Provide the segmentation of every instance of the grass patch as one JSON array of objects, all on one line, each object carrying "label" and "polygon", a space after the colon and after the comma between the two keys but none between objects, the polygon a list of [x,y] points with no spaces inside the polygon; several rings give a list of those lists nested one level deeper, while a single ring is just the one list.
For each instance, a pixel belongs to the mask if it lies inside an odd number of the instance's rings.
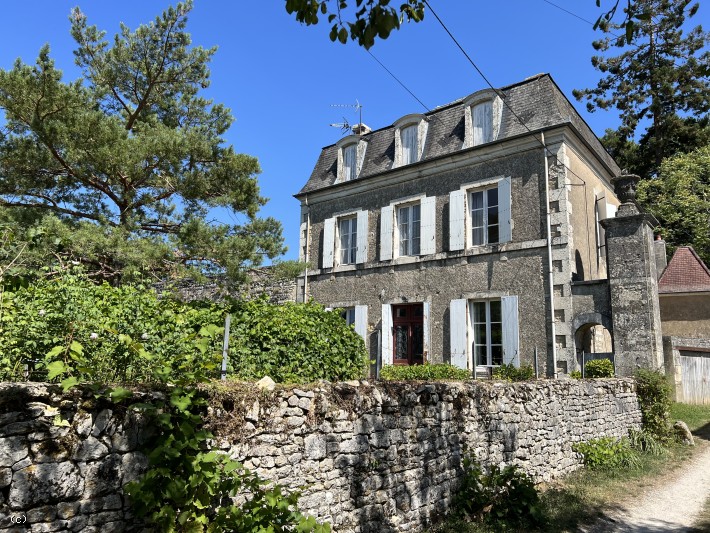
[{"label": "grass patch", "polygon": [[670,413],[672,422],[679,420],[684,421],[695,435],[705,439],[710,440],[710,405],[694,405],[678,403],[674,403],[671,407]]}]

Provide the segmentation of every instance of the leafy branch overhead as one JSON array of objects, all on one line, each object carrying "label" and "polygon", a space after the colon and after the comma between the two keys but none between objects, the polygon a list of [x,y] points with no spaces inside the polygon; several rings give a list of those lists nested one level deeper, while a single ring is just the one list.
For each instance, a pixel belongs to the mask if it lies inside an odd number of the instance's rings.
[{"label": "leafy branch overhead", "polygon": [[[260,170],[257,159],[237,152],[223,138],[233,120],[229,109],[202,96],[210,81],[209,63],[217,48],[193,47],[186,26],[191,1],[170,8],[152,22],[132,31],[124,25],[111,42],[76,7],[70,15],[71,33],[77,43],[75,62],[82,69],[82,78],[66,83],[52,60],[48,46],[43,47],[34,66],[18,60],[12,69],[0,72],[0,104],[7,121],[0,135],[0,206],[33,212],[36,220],[51,215],[77,232],[95,232],[96,242],[118,234],[121,242],[134,241],[134,248],[148,248],[136,261],[136,268],[167,270],[183,266],[235,274],[243,267],[259,263],[263,256],[274,257],[284,252],[280,223],[272,219],[257,219],[257,211],[267,201],[260,196],[256,176]],[[74,248],[70,257],[102,270],[106,277],[117,276],[128,266],[118,250],[108,249],[103,257]],[[242,225],[214,225],[206,218],[214,207],[241,215]]]},{"label": "leafy branch overhead", "polygon": [[347,0],[286,0],[286,9],[289,14],[295,14],[296,20],[308,26],[318,24],[320,15],[324,17],[331,26],[330,37],[331,41],[338,41],[344,44],[350,39],[369,50],[374,44],[377,38],[386,39],[394,29],[399,29],[404,21],[419,22],[424,19],[424,12],[425,2],[418,0],[408,0],[397,8],[389,5],[389,0],[360,0],[350,1],[349,6]]}]

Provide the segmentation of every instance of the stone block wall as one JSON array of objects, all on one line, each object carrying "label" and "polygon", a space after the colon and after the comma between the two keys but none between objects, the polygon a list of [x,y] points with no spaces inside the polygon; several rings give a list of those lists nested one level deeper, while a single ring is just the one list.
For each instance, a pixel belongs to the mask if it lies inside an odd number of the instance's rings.
[{"label": "stone block wall", "polygon": [[[267,393],[248,387],[214,393],[208,421],[216,437],[215,446],[229,452],[264,477],[302,491],[301,510],[331,522],[335,532],[383,532],[420,531],[446,511],[459,480],[462,456],[473,453],[485,464],[516,463],[540,481],[559,477],[580,467],[580,458],[570,449],[573,443],[605,435],[624,436],[631,427],[639,427],[641,417],[632,380],[617,379],[585,381],[544,381],[516,384],[486,382],[429,384],[373,382],[325,383],[308,388],[285,387]],[[150,428],[123,406],[96,403],[91,395],[74,392],[63,395],[58,388],[46,385],[8,384],[0,385],[0,531],[128,531],[138,529],[120,487],[141,473],[146,461],[139,451]],[[12,516],[28,517],[23,527],[10,523]]]}]

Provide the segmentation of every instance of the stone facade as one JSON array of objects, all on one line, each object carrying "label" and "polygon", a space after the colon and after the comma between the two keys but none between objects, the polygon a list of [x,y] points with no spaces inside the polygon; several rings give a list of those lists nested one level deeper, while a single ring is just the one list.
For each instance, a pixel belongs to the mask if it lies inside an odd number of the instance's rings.
[{"label": "stone facade", "polygon": [[123,485],[138,478],[148,461],[139,449],[151,430],[139,416],[122,406],[97,402],[90,390],[83,394],[77,390],[64,394],[59,386],[40,384],[0,384],[0,531],[22,532],[73,531],[105,533],[140,529],[133,518],[122,490]]},{"label": "stone facade", "polygon": [[[229,406],[214,407],[211,416],[217,438],[215,445],[243,461],[262,476],[302,491],[301,509],[333,524],[336,533],[420,531],[447,509],[459,480],[462,455],[474,454],[485,464],[518,464],[538,481],[556,478],[580,467],[580,457],[570,449],[573,443],[606,435],[622,436],[640,424],[641,417],[632,380],[568,380],[509,384],[485,382],[420,384],[354,382],[320,385],[308,390],[289,387],[246,395],[241,404],[236,397]],[[0,388],[0,531],[128,531],[138,529],[120,487],[144,469],[146,461],[138,449],[150,428],[120,406],[96,403],[91,393],[61,393],[58,387],[45,385],[4,384]],[[20,527],[9,522],[11,517],[27,517]]]}]

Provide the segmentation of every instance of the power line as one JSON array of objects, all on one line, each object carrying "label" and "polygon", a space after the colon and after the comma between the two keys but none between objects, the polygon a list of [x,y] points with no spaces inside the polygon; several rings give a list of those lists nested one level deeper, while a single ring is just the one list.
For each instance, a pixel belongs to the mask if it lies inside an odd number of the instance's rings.
[{"label": "power line", "polygon": [[376,57],[368,50],[366,50],[369,55],[402,87],[427,111],[431,111],[431,109],[422,102],[405,84],[401,81]]}]

